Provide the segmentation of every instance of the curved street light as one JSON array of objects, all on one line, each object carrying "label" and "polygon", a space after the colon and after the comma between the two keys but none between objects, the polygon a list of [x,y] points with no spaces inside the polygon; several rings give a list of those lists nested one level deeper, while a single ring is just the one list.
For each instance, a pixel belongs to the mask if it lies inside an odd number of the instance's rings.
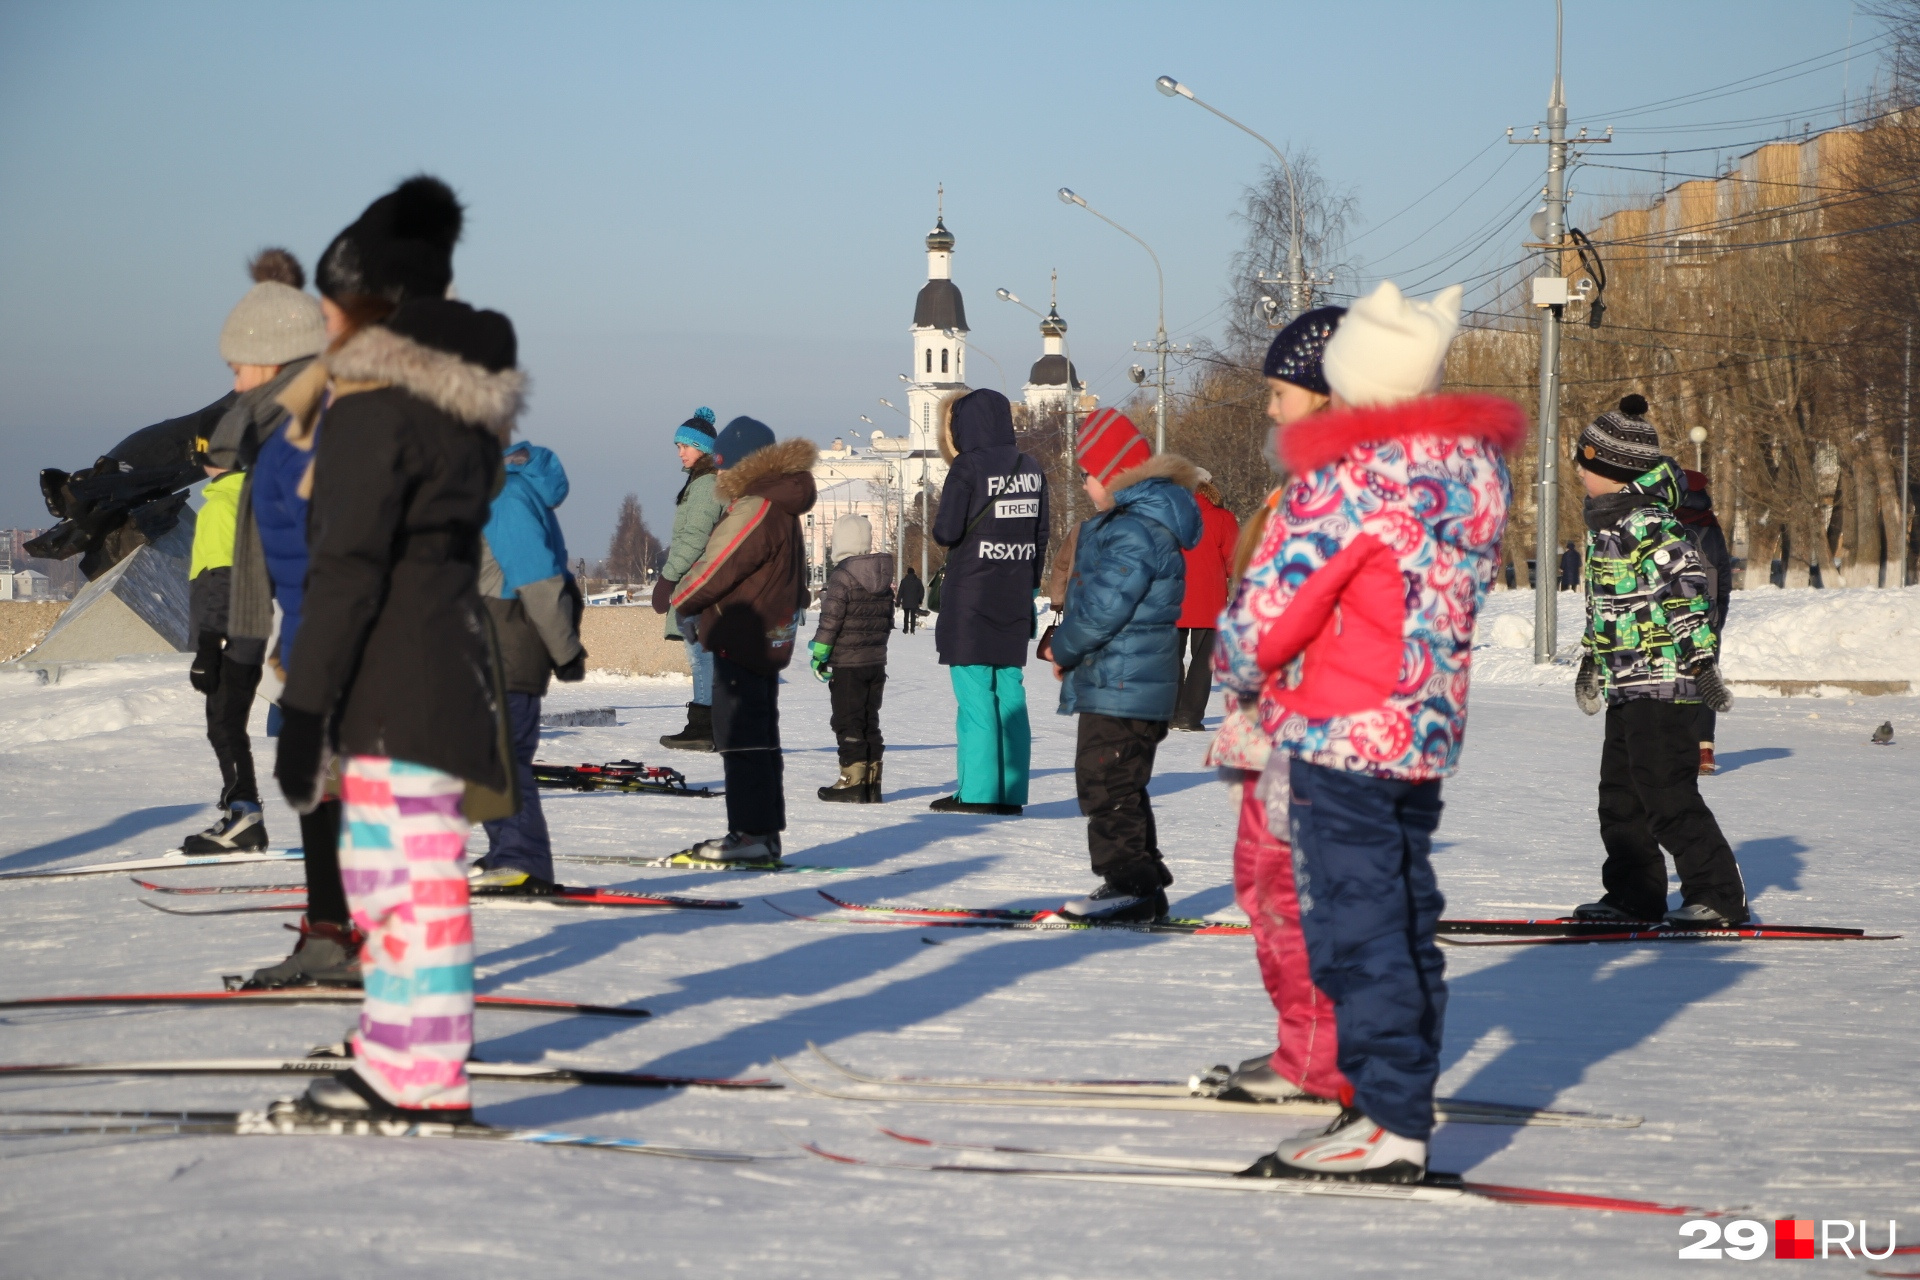
[{"label": "curved street light", "polygon": [[1269,140],[1244,124],[1200,99],[1186,86],[1172,77],[1163,75],[1155,81],[1157,89],[1165,96],[1186,98],[1258,140],[1270,150],[1279,162],[1288,182],[1290,202],[1289,277],[1286,283],[1289,293],[1289,306],[1292,317],[1306,310],[1308,284],[1304,272],[1298,193],[1293,171],[1284,154]]},{"label": "curved street light", "polygon": [[1156,339],[1151,349],[1158,353],[1158,394],[1156,406],[1156,452],[1164,452],[1166,423],[1166,356],[1171,349],[1164,324],[1164,275],[1158,255],[1146,242],[1129,230],[1092,207],[1086,200],[1063,186],[1057,193],[1063,203],[1079,206],[1130,238],[1147,251],[1155,266],[1158,289],[1158,306]]}]

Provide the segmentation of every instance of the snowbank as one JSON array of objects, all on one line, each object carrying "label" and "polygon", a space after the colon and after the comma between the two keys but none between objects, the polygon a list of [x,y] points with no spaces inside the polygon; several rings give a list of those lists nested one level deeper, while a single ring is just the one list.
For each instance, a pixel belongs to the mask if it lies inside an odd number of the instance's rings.
[{"label": "snowbank", "polygon": [[[1722,669],[1730,681],[1907,681],[1920,692],[1920,587],[1900,589],[1758,589],[1734,592],[1723,650]],[[1559,594],[1556,663],[1538,668],[1532,662],[1534,596],[1528,591],[1490,593],[1483,607],[1475,639],[1473,677],[1478,684],[1545,686],[1570,683],[1584,620],[1584,598],[1575,592]]]}]

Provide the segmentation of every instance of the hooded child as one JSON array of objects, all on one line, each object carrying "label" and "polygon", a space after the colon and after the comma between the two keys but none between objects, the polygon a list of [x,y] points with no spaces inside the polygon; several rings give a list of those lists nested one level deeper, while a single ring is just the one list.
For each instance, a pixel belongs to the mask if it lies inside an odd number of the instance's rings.
[{"label": "hooded child", "polygon": [[726,508],[701,554],[672,593],[669,605],[683,617],[695,619],[697,642],[714,657],[713,740],[723,759],[728,829],[724,835],[697,844],[673,856],[679,863],[778,866],[786,820],[778,706],[779,674],[790,664],[808,595],[805,548],[799,519],[814,506],[816,446],[802,438],[777,441],[770,427],[745,415],[733,419],[715,440],[716,493]]},{"label": "hooded child", "polygon": [[892,555],[872,552],[872,528],[866,517],[849,512],[835,520],[830,547],[833,568],[821,593],[819,623],[810,645],[811,667],[817,677],[829,683],[832,728],[837,742],[840,774],[835,783],[817,790],[820,800],[848,803],[880,803],[884,741],[880,725],[880,709],[887,676],[886,661],[894,604]]},{"label": "hooded child", "polygon": [[[1334,1002],[1343,1110],[1329,1126],[1290,1139],[1247,1171],[1250,1175],[1411,1183],[1425,1177],[1447,992],[1435,930],[1444,903],[1430,862],[1444,779],[1457,769],[1464,736],[1472,635],[1479,605],[1493,578],[1511,494],[1503,452],[1522,441],[1527,418],[1516,404],[1494,396],[1435,393],[1458,322],[1461,288],[1447,288],[1432,302],[1411,301],[1386,281],[1347,310],[1326,345],[1322,367],[1332,395],[1327,411],[1299,419],[1281,433],[1280,454],[1293,478],[1267,532],[1274,563],[1258,587],[1245,583],[1224,620],[1217,664],[1234,692],[1260,694],[1262,717],[1285,771],[1290,835],[1312,980]],[[1270,810],[1277,807],[1278,768],[1272,761],[1260,784]]]},{"label": "hooded child", "polygon": [[1016,445],[1009,401],[997,391],[985,390],[951,394],[939,407],[940,449],[951,465],[931,531],[934,542],[949,550],[938,581],[936,644],[940,664],[948,667],[956,699],[956,792],[930,802],[933,811],[1011,816],[1020,813],[1028,797],[1031,739],[1023,676],[1036,619],[1033,604],[1045,559],[1049,525],[1048,497],[1043,468]]},{"label": "hooded child", "polygon": [[[236,538],[240,523],[246,463],[230,448],[215,449],[218,426],[211,436],[196,443],[208,482],[195,526],[190,563],[190,630],[197,642],[189,675],[193,687],[204,695],[207,731],[221,774],[220,817],[209,829],[185,839],[182,848],[189,855],[266,848],[268,841],[247,725],[265,660],[265,640],[236,633],[230,622]],[[274,386],[287,366],[308,361],[326,345],[326,331],[318,301],[303,291],[304,273],[292,253],[268,248],[248,263],[254,284],[230,313],[220,334],[220,354],[232,371],[234,393],[256,401]]]},{"label": "hooded child", "polygon": [[511,816],[485,822],[489,850],[469,868],[469,891],[483,895],[544,896],[556,891],[550,838],[532,765],[540,743],[541,704],[553,677],[569,683],[584,679],[586,654],[578,633],[585,601],[568,566],[566,543],[555,511],[569,493],[569,480],[558,456],[545,448],[522,441],[504,448],[504,479],[483,533],[479,588],[493,622],[506,698],[519,805]]},{"label": "hooded child", "polygon": [[[1677,515],[1686,483],[1677,464],[1660,453],[1657,431],[1645,417],[1646,401],[1634,394],[1583,430],[1574,453],[1585,488],[1587,618],[1575,700],[1589,716],[1605,710],[1605,735],[1600,765],[1598,817],[1606,857],[1602,870],[1603,897],[1575,909],[1575,918],[1608,921],[1659,921],[1682,927],[1720,927],[1745,923],[1749,916],[1742,877],[1731,849],[1699,791],[1698,717],[1701,704],[1722,713],[1733,705],[1718,669],[1712,583],[1701,555]],[[1667,911],[1667,870],[1662,848],[1671,852],[1681,883],[1682,906]]]},{"label": "hooded child", "polygon": [[654,611],[666,615],[666,637],[684,641],[693,682],[686,727],[660,738],[661,745],[674,749],[705,752],[713,751],[712,706],[714,672],[712,655],[697,642],[698,617],[683,618],[670,608],[674,590],[705,550],[709,536],[724,514],[725,505],[717,495],[717,471],[713,457],[716,437],[715,412],[704,405],[677,428],[672,439],[686,479],[676,498],[670,543],[651,597]]},{"label": "hooded child", "polygon": [[[1339,1098],[1349,1086],[1338,1065],[1338,1045],[1333,1002],[1312,981],[1287,829],[1285,753],[1264,789],[1259,783],[1274,758],[1272,741],[1261,720],[1258,697],[1229,689],[1227,711],[1206,758],[1227,783],[1237,822],[1233,864],[1236,901],[1249,917],[1261,979],[1278,1016],[1277,1048],[1231,1065],[1217,1065],[1200,1076],[1204,1092],[1267,1101]],[[1346,308],[1325,306],[1302,314],[1272,341],[1264,365],[1275,442],[1289,426],[1327,410],[1332,396],[1323,370],[1323,353]],[[1247,611],[1247,601],[1274,594],[1285,568],[1279,553],[1286,540],[1284,521],[1272,518],[1287,490],[1276,488],[1243,531],[1235,553],[1232,596],[1219,626],[1235,641],[1254,645],[1274,619]]]},{"label": "hooded child", "polygon": [[314,1083],[294,1109],[313,1120],[472,1122],[466,1064],[472,1048],[472,932],[463,851],[469,822],[508,817],[517,809],[504,692],[478,582],[493,497],[502,482],[502,449],[523,406],[527,379],[517,366],[517,338],[508,317],[448,298],[463,208],[446,184],[422,174],[377,200],[328,246],[316,271],[333,340],[327,356],[326,420],[300,488],[311,495],[311,538],[304,608],[288,674],[276,776],[290,805],[304,813],[322,803],[336,761],[343,812],[340,867],[354,923],[363,934],[364,998],[349,1071]]},{"label": "hooded child", "polygon": [[1087,897],[1064,904],[1060,913],[1073,920],[1148,922],[1166,917],[1165,888],[1173,879],[1162,858],[1147,785],[1177,699],[1180,674],[1178,621],[1185,592],[1186,552],[1203,537],[1202,515],[1191,491],[1199,484],[1198,468],[1178,455],[1155,456],[1131,420],[1111,409],[1098,411],[1085,422],[1075,457],[1096,513],[1079,526],[1063,620],[1054,628],[1045,654],[1062,683],[1059,714],[1078,716],[1074,775],[1080,810],[1087,819],[1092,871],[1103,880]]}]

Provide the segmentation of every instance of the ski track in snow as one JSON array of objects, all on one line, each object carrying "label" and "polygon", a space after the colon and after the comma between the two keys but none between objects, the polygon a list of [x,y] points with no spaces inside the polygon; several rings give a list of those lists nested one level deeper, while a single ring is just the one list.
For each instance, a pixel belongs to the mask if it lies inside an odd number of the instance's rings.
[{"label": "ski track in snow", "polygon": [[[347,1139],[12,1139],[0,1143],[0,1267],[7,1275],[332,1276],[388,1267],[448,1277],[701,1273],[765,1276],[1273,1276],[1293,1266],[1326,1274],[1680,1274],[1678,1219],[1489,1206],[1407,1206],[848,1169],[798,1155],[799,1141],[884,1158],[918,1158],[875,1134],[878,1124],[950,1139],[1251,1160],[1306,1123],[1299,1118],[860,1104],[786,1093],[742,1095],[480,1085],[484,1120],[798,1156],[739,1170],[576,1151]],[[925,806],[952,784],[952,699],[929,632],[895,639],[887,706],[889,804],[821,805],[812,792],[835,776],[825,688],[797,668],[782,688],[792,858],[858,868],[835,877],[675,873],[561,863],[566,880],[748,901],[739,913],[477,914],[481,989],[651,1007],[648,1023],[481,1012],[477,1052],[490,1059],[707,1075],[762,1074],[812,1040],[860,1069],[925,1074],[1175,1077],[1270,1046],[1274,1023],[1246,939],[865,928],[791,922],[757,900],[822,914],[816,887],[856,901],[1048,906],[1091,885],[1071,774],[1073,721],[1054,714],[1055,682],[1037,665],[1026,671],[1036,736],[1033,802],[1021,821],[932,815]],[[1442,1127],[1433,1162],[1483,1181],[1752,1209],[1756,1218],[1898,1218],[1907,1244],[1920,1235],[1920,1104],[1914,1088],[1918,700],[1748,699],[1720,724],[1721,776],[1704,782],[1763,919],[1906,933],[1900,942],[1449,949],[1446,1094],[1646,1116],[1632,1131]],[[183,668],[73,671],[56,687],[0,676],[0,871],[157,853],[207,822],[218,776]],[[1544,915],[1596,896],[1600,853],[1592,810],[1601,726],[1572,707],[1565,667],[1535,674],[1524,650],[1479,649],[1463,773],[1449,784],[1436,861],[1453,915]],[[123,877],[0,884],[0,995],[205,988],[284,955],[292,936],[259,915],[178,919],[142,909]],[[301,1054],[346,1028],[344,1008],[20,1011],[0,1023],[6,1061]],[[1240,919],[1229,890],[1233,814],[1202,759],[1205,735],[1172,734],[1153,786],[1177,912]],[[681,725],[686,681],[601,679],[556,688],[548,709],[617,706],[619,727],[546,731],[541,759],[558,764],[630,757],[684,768],[694,785],[720,783],[719,757],[665,751],[655,739]],[[581,852],[661,855],[723,829],[719,800],[545,792],[556,846]],[[16,1080],[0,1085],[0,1107],[198,1108],[252,1106],[301,1087],[296,1079]],[[261,869],[243,866],[173,876],[180,883],[247,883]],[[293,816],[273,795],[266,808],[276,844],[296,839]],[[272,771],[262,705],[253,722],[262,779]],[[1490,616],[1520,612],[1525,597],[1495,595]],[[1866,743],[1888,717],[1899,745]]]}]

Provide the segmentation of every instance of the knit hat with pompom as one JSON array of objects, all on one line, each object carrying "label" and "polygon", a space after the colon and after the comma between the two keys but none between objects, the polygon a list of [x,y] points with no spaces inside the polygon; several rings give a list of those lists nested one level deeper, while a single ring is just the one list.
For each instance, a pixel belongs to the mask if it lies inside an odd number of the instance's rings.
[{"label": "knit hat with pompom", "polygon": [[319,353],[328,341],[319,301],[303,291],[305,275],[297,259],[284,248],[267,248],[249,262],[249,273],[255,284],[227,316],[219,339],[220,356],[231,365],[278,366]]}]

